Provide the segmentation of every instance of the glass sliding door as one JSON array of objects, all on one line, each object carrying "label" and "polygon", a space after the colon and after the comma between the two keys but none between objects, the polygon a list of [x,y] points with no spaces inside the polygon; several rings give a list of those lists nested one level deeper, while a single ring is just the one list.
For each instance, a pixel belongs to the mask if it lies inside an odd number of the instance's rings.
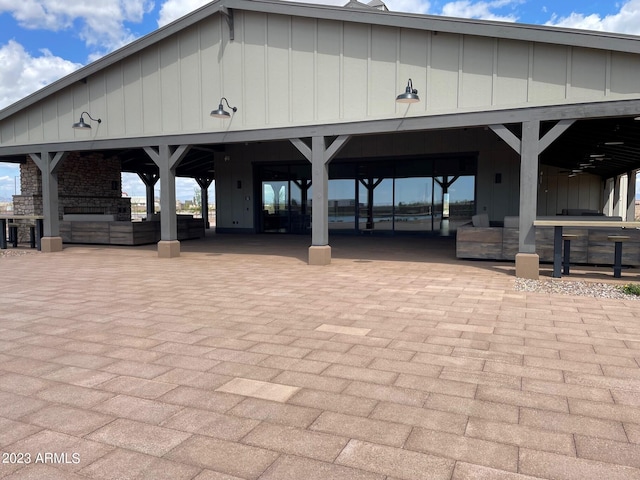
[{"label": "glass sliding door", "polygon": [[475,176],[470,175],[468,176],[460,176],[449,186],[449,210],[450,228],[454,230],[460,225],[471,221],[471,217],[475,214]]},{"label": "glass sliding door", "polygon": [[433,227],[432,222],[432,205],[433,179],[430,177],[416,177],[412,178],[399,178],[395,180],[394,227],[395,231],[409,231],[414,232],[427,231],[431,231]]},{"label": "glass sliding door", "polygon": [[263,230],[266,232],[287,232],[289,228],[289,181],[283,181],[269,180],[262,182],[262,201],[263,223]]},{"label": "glass sliding door", "polygon": [[329,180],[328,189],[329,193],[328,206],[328,215],[329,229],[342,230],[355,230],[356,210],[355,179],[337,179],[335,180]]},{"label": "glass sliding door", "polygon": [[[456,230],[457,226],[469,221],[475,212],[475,180],[477,161],[472,155],[377,160],[337,161],[329,165],[328,201],[328,228],[335,232],[431,232],[445,235]],[[257,166],[257,188],[261,188],[260,223],[259,230],[266,232],[297,233],[311,233],[312,200],[311,167],[306,163],[287,164]]]},{"label": "glass sliding door", "polygon": [[310,229],[310,167],[306,165],[275,165],[261,166],[258,170],[258,176],[260,188],[261,202],[260,231],[274,233],[308,233]]},{"label": "glass sliding door", "polygon": [[393,187],[394,183],[392,178],[370,178],[368,179],[361,179],[358,186],[359,190],[359,229],[370,231],[393,231]]}]

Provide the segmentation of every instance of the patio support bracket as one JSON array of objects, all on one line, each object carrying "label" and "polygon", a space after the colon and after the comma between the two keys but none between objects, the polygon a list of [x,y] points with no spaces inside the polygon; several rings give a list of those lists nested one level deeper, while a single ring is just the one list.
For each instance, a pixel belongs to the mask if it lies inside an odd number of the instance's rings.
[{"label": "patio support bracket", "polygon": [[331,257],[331,249],[329,245],[328,234],[328,166],[330,162],[346,144],[350,136],[343,135],[336,137],[327,147],[324,135],[311,137],[311,147],[304,141],[298,138],[290,139],[291,143],[298,149],[311,164],[312,168],[313,202],[312,227],[312,244],[309,249],[309,265],[325,265],[330,263]]},{"label": "patio support bracket", "polygon": [[39,168],[42,174],[42,187],[43,209],[43,236],[41,246],[43,252],[53,252],[62,250],[62,239],[59,232],[60,221],[58,187],[58,178],[57,174],[59,168],[66,157],[67,152],[58,152],[52,155],[52,152],[44,151],[39,154],[30,152],[29,156]]},{"label": "patio support bracket", "polygon": [[540,139],[540,120],[529,120],[522,123],[522,138],[520,139],[504,125],[490,125],[489,127],[513,149],[520,155],[520,194],[519,217],[519,249],[516,258],[516,276],[537,279],[539,275],[539,258],[536,252],[534,223],[537,212],[537,199],[539,160],[539,155],[573,124],[576,120],[560,120]]},{"label": "patio support bracket", "polygon": [[191,147],[190,145],[170,146],[165,144],[156,148],[152,147],[143,147],[146,153],[158,167],[160,178],[160,187],[161,197],[160,202],[161,224],[161,238],[158,244],[158,253],[161,258],[169,258],[179,256],[180,252],[179,242],[177,236],[177,222],[176,201],[175,180],[176,176],[175,171],[179,164],[189,151]]}]

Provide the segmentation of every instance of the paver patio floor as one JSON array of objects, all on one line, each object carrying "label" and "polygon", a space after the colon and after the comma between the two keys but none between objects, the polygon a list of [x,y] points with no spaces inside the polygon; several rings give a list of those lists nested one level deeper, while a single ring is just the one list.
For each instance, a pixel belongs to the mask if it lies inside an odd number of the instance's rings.
[{"label": "paver patio floor", "polygon": [[[333,262],[321,267],[306,265],[308,239],[303,237],[215,235],[203,241],[183,242],[180,258],[158,259],[155,246],[132,248],[69,246],[59,253],[0,258],[3,282],[0,298],[0,479],[306,480],[333,479],[423,480],[640,479],[640,301],[514,291],[513,263],[456,261],[453,244],[448,239],[332,237]],[[572,277],[611,281],[610,269],[577,269]],[[640,281],[633,269],[620,282]]]}]

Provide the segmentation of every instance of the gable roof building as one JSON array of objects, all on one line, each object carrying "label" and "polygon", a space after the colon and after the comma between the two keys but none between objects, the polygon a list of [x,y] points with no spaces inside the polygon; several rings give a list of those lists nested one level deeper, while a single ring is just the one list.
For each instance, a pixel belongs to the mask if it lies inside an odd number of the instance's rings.
[{"label": "gable roof building", "polygon": [[[398,178],[427,178],[444,194],[458,177],[473,177],[473,212],[486,212],[494,222],[508,215],[520,216],[519,252],[534,255],[533,221],[537,215],[555,214],[565,208],[606,209],[620,177],[632,178],[640,161],[640,81],[640,37],[550,27],[389,12],[382,2],[349,2],[344,8],[267,0],[217,0],[71,74],[0,111],[0,161],[34,161],[42,171],[45,238],[59,239],[55,176],[68,152],[99,152],[121,158],[123,170],[160,178],[162,236],[159,248],[169,247],[172,256],[179,252],[175,223],[175,176],[189,176],[205,183],[216,180],[219,231],[266,231],[265,185],[277,182],[267,165],[278,166],[286,178],[287,231],[292,225],[291,196],[294,189],[306,208],[297,214],[311,216],[310,262],[329,261],[329,181],[353,179],[355,203],[374,203],[378,179],[393,179],[393,192]],[[417,90],[417,103],[395,101],[406,90]],[[70,128],[80,117],[93,126],[90,133]],[[230,115],[222,119],[209,115],[220,106]],[[83,112],[102,120],[98,125],[83,117]],[[627,198],[636,184],[629,180]]]}]

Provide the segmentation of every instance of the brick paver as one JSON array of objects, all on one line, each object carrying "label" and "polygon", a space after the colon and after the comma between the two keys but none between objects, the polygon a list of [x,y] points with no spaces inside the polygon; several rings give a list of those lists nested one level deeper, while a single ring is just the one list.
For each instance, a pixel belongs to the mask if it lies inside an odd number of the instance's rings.
[{"label": "brick paver", "polygon": [[[306,265],[308,237],[212,235],[202,241],[183,242],[180,258],[158,259],[155,246],[131,248],[68,246],[61,252],[0,258],[4,282],[0,307],[0,479],[66,479],[286,480],[290,479],[441,480],[640,479],[640,301],[515,292],[513,263],[457,261],[452,239],[349,237],[332,238],[333,260],[327,267]],[[573,278],[612,282],[610,268],[575,267]],[[639,282],[638,269],[627,269],[618,283]]]}]

